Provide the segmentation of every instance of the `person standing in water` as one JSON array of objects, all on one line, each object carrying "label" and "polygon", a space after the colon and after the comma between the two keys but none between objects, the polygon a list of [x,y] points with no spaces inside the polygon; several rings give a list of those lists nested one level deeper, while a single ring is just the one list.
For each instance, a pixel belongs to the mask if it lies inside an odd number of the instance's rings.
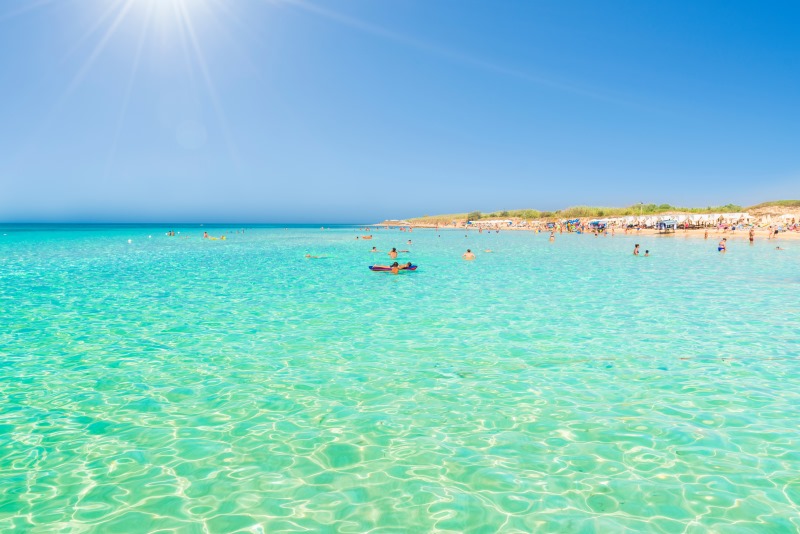
[{"label": "person standing in water", "polygon": [[639,256],[639,249],[640,245],[636,243],[633,251],[633,255],[635,256]]},{"label": "person standing in water", "polygon": [[474,260],[475,258],[474,252],[473,254],[470,249],[467,249],[466,253],[463,254],[462,257],[465,260]]},{"label": "person standing in water", "polygon": [[749,240],[750,244],[753,244],[754,242],[754,237],[755,233],[754,228],[751,227],[749,231]]},{"label": "person standing in water", "polygon": [[391,259],[396,259],[398,255],[396,248],[392,248],[392,249],[388,254]]},{"label": "person standing in water", "polygon": [[724,238],[719,242],[718,247],[718,251],[723,253],[726,252],[726,238]]}]

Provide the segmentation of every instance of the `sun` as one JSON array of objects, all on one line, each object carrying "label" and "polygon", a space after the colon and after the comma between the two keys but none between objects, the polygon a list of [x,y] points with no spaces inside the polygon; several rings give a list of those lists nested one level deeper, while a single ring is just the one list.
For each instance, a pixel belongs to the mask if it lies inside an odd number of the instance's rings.
[{"label": "sun", "polygon": [[[173,66],[186,74],[189,85],[197,85],[197,91],[204,92],[218,121],[214,127],[224,139],[232,160],[238,163],[238,151],[235,147],[215,85],[213,67],[207,59],[208,50],[215,46],[215,32],[229,33],[225,26],[235,14],[234,7],[223,3],[228,0],[96,0],[86,8],[93,12],[89,28],[74,49],[86,52],[61,100],[66,100],[72,93],[79,91],[86,76],[105,53],[111,49],[128,69],[125,90],[121,93],[120,109],[115,131],[111,137],[109,161],[113,161],[120,132],[126,119],[127,110],[138,74],[145,63],[154,61]],[[205,138],[206,130],[194,124],[182,124],[176,135],[181,146],[195,147]]]},{"label": "sun", "polygon": [[123,9],[130,8],[131,14],[140,17],[144,17],[148,23],[164,31],[179,31],[197,24],[198,20],[213,11],[215,0],[121,0],[127,4]]}]

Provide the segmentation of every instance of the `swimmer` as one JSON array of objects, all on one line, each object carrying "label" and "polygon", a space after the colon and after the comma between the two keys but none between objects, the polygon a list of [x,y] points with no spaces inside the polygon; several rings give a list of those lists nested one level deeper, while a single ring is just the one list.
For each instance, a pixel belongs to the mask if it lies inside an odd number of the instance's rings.
[{"label": "swimmer", "polygon": [[724,238],[719,242],[718,247],[718,251],[723,253],[726,252],[726,238]]},{"label": "swimmer", "polygon": [[373,246],[370,252],[374,253],[379,252],[375,246]]},{"label": "swimmer", "polygon": [[208,232],[206,231],[204,231],[203,236],[203,238],[208,239],[209,237]]},{"label": "swimmer", "polygon": [[650,256],[649,251],[650,250],[645,250],[645,252],[644,257],[648,257]]},{"label": "swimmer", "polygon": [[396,248],[392,248],[392,249],[388,254],[388,256],[392,259],[396,259],[398,254]]},{"label": "swimmer", "polygon": [[493,251],[491,249],[487,249],[483,252],[488,253],[493,253]]},{"label": "swimmer", "polygon": [[475,259],[475,257],[474,253],[472,253],[470,249],[467,249],[466,253],[463,254],[462,257],[465,261],[466,260],[470,261]]},{"label": "swimmer", "polygon": [[325,256],[319,256],[308,254],[306,254],[305,257],[307,259],[322,259],[327,257]]},{"label": "swimmer", "polygon": [[633,255],[635,256],[639,256],[639,249],[640,245],[636,243],[633,251]]},{"label": "swimmer", "polygon": [[782,248],[783,247],[777,246],[775,250],[786,250]]},{"label": "swimmer", "polygon": [[394,262],[391,266],[391,270],[392,274],[398,274],[400,269],[398,262]]},{"label": "swimmer", "polygon": [[412,243],[413,242],[409,239],[407,242],[407,245],[411,245]]}]

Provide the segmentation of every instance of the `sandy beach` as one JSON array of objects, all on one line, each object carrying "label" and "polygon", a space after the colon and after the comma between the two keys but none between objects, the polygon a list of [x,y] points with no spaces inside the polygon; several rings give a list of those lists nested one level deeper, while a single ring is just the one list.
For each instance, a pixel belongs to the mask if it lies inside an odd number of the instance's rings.
[{"label": "sandy beach", "polygon": [[[674,231],[664,232],[651,228],[629,229],[626,233],[624,229],[614,228],[612,232],[610,228],[607,233],[599,232],[597,237],[614,237],[620,235],[637,235],[650,236],[674,239],[681,238],[688,238],[701,239],[706,238],[706,231],[709,240],[726,238],[735,241],[749,241],[749,229],[725,230],[714,228],[705,229],[701,228],[679,229]],[[530,232],[545,232],[568,233],[567,230],[557,230],[549,229],[542,225],[541,227],[501,226],[480,227],[476,225],[463,226],[424,224],[411,223],[406,226],[411,228],[449,230],[461,230],[471,232],[517,231]],[[754,238],[759,241],[767,240],[779,242],[785,240],[792,241],[800,239],[800,231],[792,230],[779,232],[776,236],[770,237],[770,228],[756,228]],[[385,228],[390,225],[394,226],[398,223],[385,221],[372,228]],[[587,231],[585,233],[591,235],[593,231]]]}]

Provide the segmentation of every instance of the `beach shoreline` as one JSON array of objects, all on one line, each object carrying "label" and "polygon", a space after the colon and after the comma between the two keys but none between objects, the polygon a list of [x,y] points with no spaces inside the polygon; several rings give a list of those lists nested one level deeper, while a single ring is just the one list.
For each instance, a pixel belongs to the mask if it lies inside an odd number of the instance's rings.
[{"label": "beach shoreline", "polygon": [[[702,228],[678,229],[674,231],[665,232],[652,228],[630,228],[627,232],[622,228],[609,229],[606,235],[602,230],[598,232],[598,237],[635,236],[639,235],[651,237],[703,239],[708,231],[708,240],[727,238],[728,240],[745,241],[749,240],[749,228],[733,230],[713,228]],[[554,231],[557,235],[565,233],[576,233],[542,226],[536,227],[506,226],[452,225],[447,226],[412,222],[403,226],[415,229],[454,230],[474,232],[517,231],[537,233],[547,233]],[[800,239],[800,231],[793,230],[779,232],[776,237],[770,237],[771,228],[755,228],[754,239],[759,242],[765,240],[779,242],[783,240],[795,240]],[[374,228],[382,228],[400,226],[394,221],[385,221],[374,226]],[[582,235],[593,235],[593,230],[582,231]]]}]

